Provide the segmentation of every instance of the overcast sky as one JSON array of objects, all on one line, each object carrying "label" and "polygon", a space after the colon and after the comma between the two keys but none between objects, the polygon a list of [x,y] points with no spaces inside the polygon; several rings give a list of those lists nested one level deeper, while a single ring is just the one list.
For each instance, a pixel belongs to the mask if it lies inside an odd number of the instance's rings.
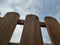
[{"label": "overcast sky", "polygon": [[[10,11],[14,12],[18,12],[20,14],[20,18],[23,19],[25,19],[26,15],[29,14],[34,14],[38,16],[40,20],[40,21],[44,21],[44,17],[46,16],[50,16],[55,18],[59,21],[57,22],[60,22],[60,0],[0,0],[0,13],[1,11],[0,17],[2,17],[8,12],[12,12]],[[21,35],[22,33],[23,26],[17,25],[14,33],[10,42],[15,42],[19,43],[21,37],[20,33]],[[50,41],[49,37],[47,33],[48,32],[44,30],[46,30],[46,28],[42,28],[43,38],[44,42],[46,43],[50,43]]]}]

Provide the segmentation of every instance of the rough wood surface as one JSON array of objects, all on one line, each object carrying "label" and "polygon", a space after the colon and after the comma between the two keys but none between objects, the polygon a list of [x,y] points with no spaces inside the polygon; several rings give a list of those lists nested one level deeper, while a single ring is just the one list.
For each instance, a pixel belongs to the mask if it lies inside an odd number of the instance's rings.
[{"label": "rough wood surface", "polygon": [[53,45],[60,45],[60,26],[56,19],[55,19],[51,17],[45,17],[45,21],[46,27],[50,37],[52,44]]},{"label": "rough wood surface", "polygon": [[10,12],[6,14],[2,19],[1,21],[0,19],[0,45],[8,45],[12,34],[17,23],[18,22],[19,14],[12,12]]},{"label": "rough wood surface", "polygon": [[40,25],[38,17],[33,15],[28,15],[26,18],[24,25],[23,31],[21,39],[20,45],[43,45],[42,37],[41,32],[40,26],[39,23]]}]

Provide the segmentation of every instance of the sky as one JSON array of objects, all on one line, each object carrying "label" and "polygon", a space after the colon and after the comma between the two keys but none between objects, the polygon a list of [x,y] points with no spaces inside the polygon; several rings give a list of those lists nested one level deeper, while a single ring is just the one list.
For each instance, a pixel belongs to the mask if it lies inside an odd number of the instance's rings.
[{"label": "sky", "polygon": [[[8,12],[16,12],[20,14],[20,19],[24,19],[25,20],[26,15],[29,14],[34,14],[38,16],[40,21],[43,22],[44,22],[44,17],[49,16],[56,18],[58,21],[59,23],[60,21],[60,0],[0,0],[0,13],[1,11],[0,17],[2,17]],[[23,26],[21,25],[17,25],[12,37],[12,38],[10,42],[14,42],[19,43],[20,42],[21,34],[22,36]],[[43,39],[44,43],[50,43],[50,39],[47,32],[46,28],[40,28],[42,29]]]}]

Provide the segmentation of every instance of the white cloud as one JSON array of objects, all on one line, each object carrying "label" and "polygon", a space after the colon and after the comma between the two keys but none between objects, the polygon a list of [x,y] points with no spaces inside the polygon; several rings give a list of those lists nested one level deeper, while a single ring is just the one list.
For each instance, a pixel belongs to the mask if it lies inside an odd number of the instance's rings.
[{"label": "white cloud", "polygon": [[5,4],[6,3],[1,3],[0,6],[0,13],[1,11],[0,17],[2,17],[8,12],[14,11],[10,6]]}]

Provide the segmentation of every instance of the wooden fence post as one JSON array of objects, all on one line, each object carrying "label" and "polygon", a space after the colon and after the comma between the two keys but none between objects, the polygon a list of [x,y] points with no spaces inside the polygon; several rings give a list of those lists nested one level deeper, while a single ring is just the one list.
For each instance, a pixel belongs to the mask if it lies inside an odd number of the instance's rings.
[{"label": "wooden fence post", "polygon": [[45,21],[46,27],[48,31],[52,44],[53,45],[60,45],[60,26],[56,19],[51,17],[45,17]]},{"label": "wooden fence post", "polygon": [[42,37],[41,32],[40,26],[39,23],[40,25],[38,17],[34,15],[30,14],[31,15],[27,15],[24,25],[23,31],[21,39],[20,45],[43,45]]},{"label": "wooden fence post", "polygon": [[0,45],[8,45],[12,34],[17,23],[19,18],[19,14],[14,12],[10,12],[6,14],[2,19],[1,21],[0,19]]}]

